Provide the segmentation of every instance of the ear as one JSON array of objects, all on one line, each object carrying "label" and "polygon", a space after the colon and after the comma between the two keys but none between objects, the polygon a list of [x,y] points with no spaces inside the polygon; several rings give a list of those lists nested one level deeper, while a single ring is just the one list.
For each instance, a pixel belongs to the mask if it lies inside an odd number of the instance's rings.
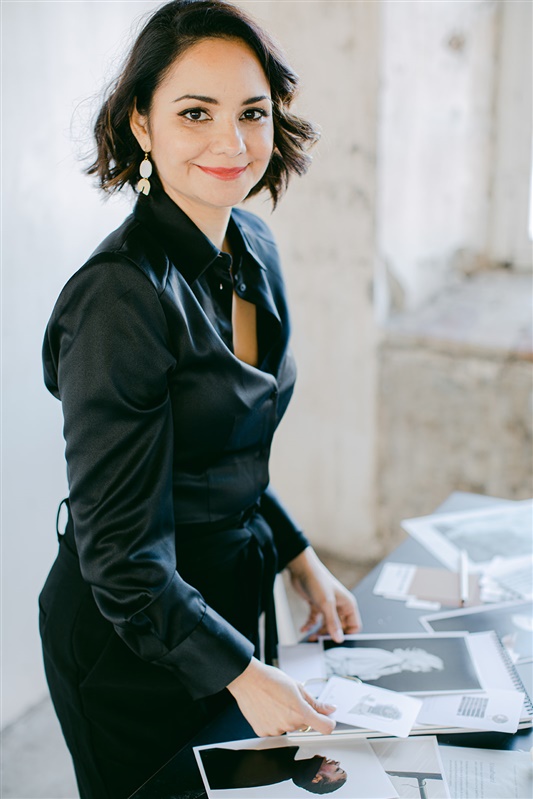
[{"label": "ear", "polygon": [[312,783],[317,784],[323,781],[323,777],[321,774],[317,774],[311,781]]},{"label": "ear", "polygon": [[150,152],[151,148],[151,143],[149,131],[148,119],[147,115],[140,114],[135,105],[130,115],[130,127],[133,134],[144,152]]}]

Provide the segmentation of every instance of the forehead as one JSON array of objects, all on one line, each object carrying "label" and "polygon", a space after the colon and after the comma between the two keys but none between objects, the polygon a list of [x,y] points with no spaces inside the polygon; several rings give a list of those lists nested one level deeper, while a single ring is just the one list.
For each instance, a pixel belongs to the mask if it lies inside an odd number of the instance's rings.
[{"label": "forehead", "polygon": [[256,87],[263,93],[269,91],[269,82],[255,52],[241,39],[205,38],[188,47],[171,65],[159,87],[163,91],[178,88],[183,89],[190,93],[205,94],[207,88],[214,86],[225,92],[236,91],[246,94],[247,87]]}]

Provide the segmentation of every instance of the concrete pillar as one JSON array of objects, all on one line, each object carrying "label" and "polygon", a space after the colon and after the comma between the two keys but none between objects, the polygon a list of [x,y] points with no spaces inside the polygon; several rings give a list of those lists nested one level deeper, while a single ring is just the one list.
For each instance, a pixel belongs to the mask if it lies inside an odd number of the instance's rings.
[{"label": "concrete pillar", "polygon": [[280,429],[273,455],[272,481],[315,544],[348,558],[366,560],[376,557],[380,549],[375,537],[375,414],[377,333],[372,296],[374,257],[375,155],[377,116],[380,3],[349,3],[324,0],[310,3],[274,2],[241,3],[279,39],[303,82],[297,109],[319,125],[323,134],[308,175],[293,181],[286,197],[272,216],[260,202],[253,205],[272,225],[281,249],[293,314],[293,341],[299,372],[295,398]]}]

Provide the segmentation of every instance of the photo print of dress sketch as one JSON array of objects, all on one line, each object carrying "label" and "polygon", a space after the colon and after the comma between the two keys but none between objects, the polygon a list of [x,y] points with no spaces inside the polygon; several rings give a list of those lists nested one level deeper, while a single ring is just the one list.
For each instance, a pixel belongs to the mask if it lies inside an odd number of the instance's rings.
[{"label": "photo print of dress sketch", "polygon": [[532,525],[533,521],[533,500],[524,500],[499,506],[477,510],[433,515],[403,520],[402,527],[451,570],[456,570],[458,565],[458,554],[462,549],[467,553],[471,570],[480,571],[495,559],[500,558],[509,560],[531,556],[533,549]]},{"label": "photo print of dress sketch", "polygon": [[487,563],[497,556],[511,558],[531,554],[533,547],[533,540],[531,535],[532,515],[532,507],[530,501],[513,506],[506,506],[485,515],[464,515],[463,519],[441,521],[436,515],[433,525],[438,532],[459,549],[466,550],[469,558],[474,564]]},{"label": "photo print of dress sketch", "polygon": [[342,645],[323,638],[324,661],[326,676],[356,677],[364,682],[394,691],[417,694],[482,690],[481,685],[466,642],[464,634],[449,635],[393,636],[346,636]]},{"label": "photo print of dress sketch", "polygon": [[371,717],[376,716],[381,718],[397,720],[402,718],[402,713],[398,706],[391,703],[387,703],[379,702],[372,694],[367,694],[360,699],[348,712],[351,714],[367,716]]},{"label": "photo print of dress sketch", "polygon": [[377,756],[366,739],[353,740],[319,739],[290,743],[284,735],[267,739],[254,739],[197,747],[194,750],[209,799],[294,799],[304,799],[313,795],[331,794],[336,799],[383,799],[397,795]]}]

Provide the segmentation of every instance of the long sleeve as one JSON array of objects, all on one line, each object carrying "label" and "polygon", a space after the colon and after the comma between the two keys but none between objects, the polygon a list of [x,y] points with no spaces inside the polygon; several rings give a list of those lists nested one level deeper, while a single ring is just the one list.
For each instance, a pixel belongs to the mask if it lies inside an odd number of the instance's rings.
[{"label": "long sleeve", "polygon": [[167,378],[177,367],[179,344],[171,340],[157,291],[148,278],[125,258],[113,257],[88,264],[67,284],[54,311],[44,344],[45,379],[49,389],[62,400],[71,508],[82,575],[91,586],[101,613],[114,624],[116,631],[139,657],[175,671],[194,699],[219,691],[245,669],[253,653],[253,645],[210,607],[196,589],[184,581],[176,571],[175,532],[172,490],[173,446],[173,420]]},{"label": "long sleeve", "polygon": [[273,489],[269,486],[261,497],[261,512],[268,523],[272,531],[278,555],[278,570],[285,568],[289,562],[304,550],[310,543],[302,531],[296,524],[282,504]]}]

